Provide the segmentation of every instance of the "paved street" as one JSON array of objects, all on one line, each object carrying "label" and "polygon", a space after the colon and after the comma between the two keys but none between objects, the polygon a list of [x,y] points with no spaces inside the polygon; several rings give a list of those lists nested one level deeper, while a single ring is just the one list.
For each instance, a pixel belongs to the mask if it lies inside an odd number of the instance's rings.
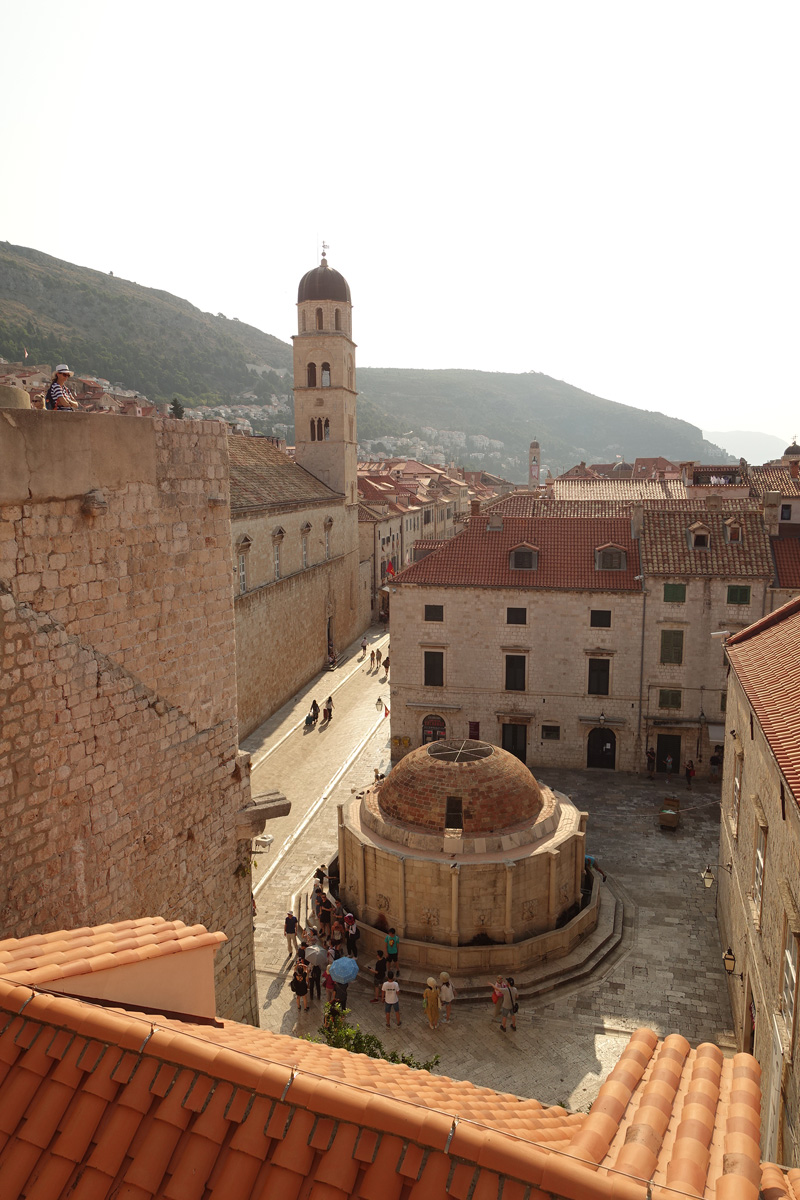
[{"label": "paved street", "polygon": [[[672,784],[683,804],[680,829],[662,831],[654,818],[666,785],[642,777],[605,771],[559,771],[542,768],[536,777],[571,796],[579,808],[589,811],[587,847],[609,875],[609,884],[626,903],[623,942],[588,981],[521,1003],[517,1032],[503,1035],[492,1022],[489,1004],[455,1002],[453,1023],[430,1031],[418,996],[401,995],[402,1026],[386,1030],[381,1004],[371,1004],[371,975],[351,986],[349,1000],[354,1019],[393,1048],[409,1049],[419,1058],[441,1053],[440,1072],[486,1086],[586,1110],[627,1040],[628,1031],[647,1024],[661,1036],[676,1030],[693,1042],[708,1040],[730,1047],[730,1007],[714,917],[715,887],[706,891],[699,877],[706,863],[717,864],[718,789],[707,784],[688,793],[681,778]],[[282,929],[286,908],[307,895],[313,870],[336,852],[336,803],[373,779],[373,769],[388,770],[390,723],[376,707],[378,697],[389,703],[389,687],[382,672],[368,672],[356,644],[343,666],[320,677],[243,744],[253,755],[253,792],[281,789],[293,803],[291,815],[267,825],[276,840],[269,852],[259,856],[255,887],[258,907],[256,947],[262,1026],[286,1034],[316,1033],[322,1009],[316,1001],[309,1016],[298,1016],[288,984],[288,960]],[[332,690],[335,708],[332,724],[305,734],[302,723],[314,695],[320,704]],[[377,627],[370,631],[370,647],[387,645],[388,637]]]}]

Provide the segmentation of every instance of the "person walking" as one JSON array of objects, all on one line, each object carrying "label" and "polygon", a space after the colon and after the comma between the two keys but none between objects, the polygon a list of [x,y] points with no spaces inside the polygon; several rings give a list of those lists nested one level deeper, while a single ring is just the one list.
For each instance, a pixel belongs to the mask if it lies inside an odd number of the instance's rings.
[{"label": "person walking", "polygon": [[655,749],[651,746],[647,748],[646,754],[646,758],[648,777],[651,780],[655,779],[656,755]]},{"label": "person walking", "polygon": [[664,762],[667,778],[667,782],[671,782],[671,778],[673,767],[673,756],[667,752]]},{"label": "person walking", "polygon": [[384,658],[383,663],[385,673],[385,677],[388,681],[390,662],[388,655]]},{"label": "person walking", "polygon": [[347,953],[349,957],[357,959],[358,955],[358,941],[360,934],[355,918],[352,914],[347,914],[344,921],[344,925]]},{"label": "person walking", "polygon": [[304,966],[300,961],[295,968],[290,984],[290,990],[292,990],[295,996],[298,1012],[301,1012],[301,998],[303,1002],[303,1010],[309,1012],[308,995],[308,982]]},{"label": "person walking", "polygon": [[332,719],[333,707],[332,695],[325,701],[323,708],[323,720],[329,723]]},{"label": "person walking", "polygon": [[320,711],[319,706],[315,698],[312,701],[310,709],[310,714],[314,723],[316,723],[319,717],[319,713]]},{"label": "person walking", "polygon": [[375,664],[375,650],[373,649],[370,654],[370,671],[374,670]]},{"label": "person walking", "polygon": [[501,1020],[501,1014],[503,994],[503,982],[502,978],[498,976],[493,985],[492,995],[493,1013],[492,1022]]},{"label": "person walking", "polygon": [[384,1000],[384,1005],[386,1021],[386,1026],[389,1027],[391,1023],[391,1014],[394,1010],[397,1026],[401,1024],[399,1013],[399,997],[400,989],[399,985],[396,981],[393,972],[389,970],[387,979],[382,986],[382,992]]},{"label": "person walking", "polygon": [[514,985],[514,981],[513,977],[509,977],[503,981],[503,993],[501,1009],[501,1031],[506,1033],[506,1022],[509,1014],[511,1018],[511,1026],[512,1030],[516,1031],[516,1014],[518,1010],[518,991]]},{"label": "person walking", "polygon": [[423,993],[423,1001],[430,1028],[434,1029],[438,1028],[439,1018],[439,990],[437,986],[436,981],[433,977],[428,977],[427,982],[427,986]]},{"label": "person walking", "polygon": [[382,653],[379,647],[376,651],[376,664],[379,670],[380,669],[382,658]]},{"label": "person walking", "polygon": [[329,896],[323,894],[320,903],[319,919],[322,930],[324,936],[331,937],[331,925],[333,910],[333,905]]},{"label": "person walking", "polygon": [[288,911],[285,919],[284,928],[284,932],[287,942],[287,951],[289,955],[297,953],[298,949],[297,930],[298,920],[292,911]]},{"label": "person walking", "polygon": [[692,790],[692,780],[695,774],[695,769],[693,761],[694,760],[688,759],[685,764],[685,776],[687,788],[688,790]]},{"label": "person walking", "polygon": [[444,1007],[445,1013],[444,1021],[449,1024],[451,1020],[451,1005],[456,995],[455,990],[450,980],[449,973],[442,971],[439,977],[440,984],[439,987],[440,1005]]},{"label": "person walking", "polygon": [[367,640],[364,636],[361,643],[362,657],[365,658],[366,656],[367,644]]}]

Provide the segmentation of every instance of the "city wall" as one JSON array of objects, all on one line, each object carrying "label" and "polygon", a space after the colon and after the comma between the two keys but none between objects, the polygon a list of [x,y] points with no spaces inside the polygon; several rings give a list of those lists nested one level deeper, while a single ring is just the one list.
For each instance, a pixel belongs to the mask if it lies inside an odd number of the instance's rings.
[{"label": "city wall", "polygon": [[226,434],[220,425],[80,414],[0,410],[0,631],[3,647],[0,800],[4,834],[0,857],[0,933],[18,935],[152,914],[222,929],[229,939],[216,958],[218,1010],[227,1017],[257,1022],[249,883],[249,842],[236,839],[236,814],[250,799],[248,764],[237,748],[235,657]]}]

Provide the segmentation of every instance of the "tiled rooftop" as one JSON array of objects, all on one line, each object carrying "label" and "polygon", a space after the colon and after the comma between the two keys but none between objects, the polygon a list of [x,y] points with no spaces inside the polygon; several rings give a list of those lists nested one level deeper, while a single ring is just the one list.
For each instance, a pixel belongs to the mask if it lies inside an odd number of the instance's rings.
[{"label": "tiled rooftop", "polygon": [[778,585],[781,588],[800,588],[800,538],[795,537],[771,538]]},{"label": "tiled rooftop", "polygon": [[560,499],[661,499],[675,499],[686,498],[686,488],[682,480],[676,479],[660,481],[630,478],[621,480],[590,478],[580,478],[566,479],[561,478],[553,481],[552,485],[554,497]]},{"label": "tiled rooftop", "polygon": [[[600,517],[630,517],[635,504],[641,504],[644,510],[653,509],[668,511],[700,513],[705,512],[704,501],[686,498],[676,499],[651,498],[639,499],[609,499],[584,498],[561,499],[536,496],[530,493],[520,492],[499,497],[484,508],[481,512],[499,512],[516,517],[536,516],[547,517],[554,516],[580,518],[589,516]],[[758,499],[741,497],[722,497],[721,510],[727,514],[746,511],[761,512],[761,504]]]},{"label": "tiled rooftop", "polygon": [[282,507],[292,505],[341,500],[339,495],[297,464],[265,438],[231,436],[228,440],[230,470],[231,510],[234,515],[238,511],[262,507]]},{"label": "tiled rooftop", "polygon": [[749,468],[748,481],[752,489],[757,495],[761,496],[768,491],[776,491],[787,497],[800,497],[800,478],[792,478],[789,466],[762,466]]},{"label": "tiled rooftop", "polygon": [[660,1043],[649,1029],[634,1034],[587,1116],[416,1070],[228,1022],[212,1027],[98,1007],[87,1002],[32,992],[30,988],[0,979],[0,1195],[6,1200],[331,1200],[533,1200],[546,1194],[574,1200],[645,1200],[651,1179],[656,1200],[674,1200],[675,1194],[721,1200],[756,1200],[762,1178],[772,1200],[800,1200],[800,1174],[759,1164],[760,1068],[748,1054],[725,1060],[717,1047],[705,1044],[694,1050],[677,1034]]},{"label": "tiled rooftop", "polygon": [[182,921],[166,921],[162,917],[137,919],[87,928],[32,935],[20,939],[10,938],[0,941],[0,977],[16,982],[40,986],[78,976],[209,946],[216,946],[227,940],[223,932],[210,932],[202,925],[186,926]]},{"label": "tiled rooftop", "polygon": [[772,613],[726,640],[726,649],[737,677],[757,717],[777,763],[796,800],[800,806],[800,598],[795,598]]},{"label": "tiled rooftop", "polygon": [[[555,518],[516,518],[503,516],[501,531],[486,528],[490,518],[483,514],[471,518],[466,528],[437,551],[404,569],[398,576],[400,582],[447,586],[589,589],[615,591],[640,589],[634,577],[639,573],[638,545],[631,539],[630,520],[591,518],[581,521]],[[626,551],[626,567],[622,570],[595,570],[595,550],[612,545]],[[510,552],[521,545],[538,549],[538,567],[534,570],[512,569],[509,563]]]},{"label": "tiled rooftop", "polygon": [[[741,539],[737,542],[727,542],[725,534],[725,521],[732,515],[727,511],[710,513],[699,503],[692,512],[663,511],[659,509],[645,509],[643,518],[642,567],[645,574],[700,576],[720,576],[728,578],[759,578],[772,582],[774,571],[769,541],[761,516],[756,512],[739,511],[737,515],[741,526]],[[686,531],[698,521],[709,530],[709,546],[704,549],[691,547]]]}]

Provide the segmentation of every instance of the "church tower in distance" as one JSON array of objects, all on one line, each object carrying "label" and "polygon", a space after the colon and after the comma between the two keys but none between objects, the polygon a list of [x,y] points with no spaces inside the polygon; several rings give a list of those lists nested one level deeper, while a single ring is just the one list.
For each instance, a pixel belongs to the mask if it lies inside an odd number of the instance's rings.
[{"label": "church tower in distance", "polygon": [[298,292],[298,333],[293,336],[295,461],[328,486],[343,495],[348,506],[357,505],[357,457],[355,359],[355,345],[352,339],[350,290],[344,276],[329,267],[324,248],[320,266],[306,273],[300,281]]}]

